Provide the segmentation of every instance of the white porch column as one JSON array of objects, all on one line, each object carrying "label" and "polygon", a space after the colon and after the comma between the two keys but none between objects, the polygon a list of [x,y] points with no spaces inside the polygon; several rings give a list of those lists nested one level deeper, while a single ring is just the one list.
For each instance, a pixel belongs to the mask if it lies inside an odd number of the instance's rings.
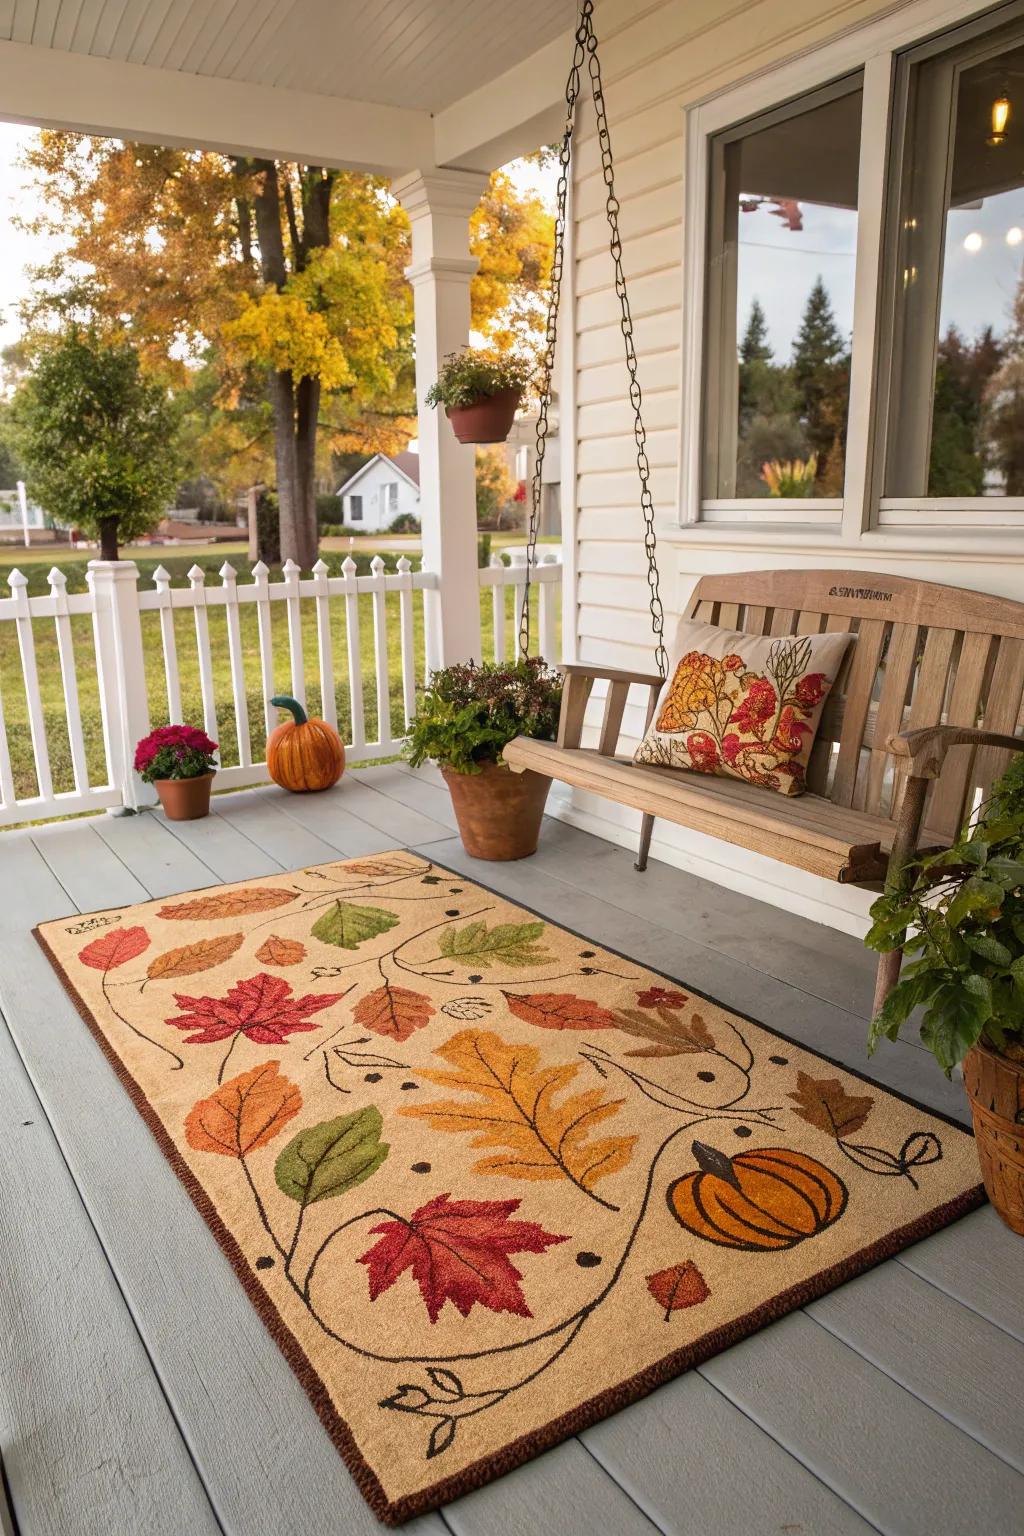
[{"label": "white porch column", "polygon": [[393,182],[390,190],[408,212],[412,228],[412,262],[406,273],[414,291],[415,336],[422,535],[424,568],[438,574],[440,593],[434,594],[439,666],[481,656],[475,493],[475,449],[458,443],[442,408],[425,407],[424,396],[436,379],[443,357],[467,345],[470,326],[470,283],[478,264],[469,252],[469,220],[488,182],[486,174],[456,170],[413,172]]}]

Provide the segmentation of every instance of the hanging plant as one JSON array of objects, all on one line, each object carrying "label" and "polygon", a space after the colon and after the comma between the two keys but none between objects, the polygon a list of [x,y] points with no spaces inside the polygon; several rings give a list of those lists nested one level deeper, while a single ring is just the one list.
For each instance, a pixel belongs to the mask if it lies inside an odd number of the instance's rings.
[{"label": "hanging plant", "polygon": [[468,444],[485,444],[505,441],[530,379],[530,365],[522,358],[466,348],[445,358],[437,380],[428,391],[425,400],[430,407],[443,406],[459,441]]}]

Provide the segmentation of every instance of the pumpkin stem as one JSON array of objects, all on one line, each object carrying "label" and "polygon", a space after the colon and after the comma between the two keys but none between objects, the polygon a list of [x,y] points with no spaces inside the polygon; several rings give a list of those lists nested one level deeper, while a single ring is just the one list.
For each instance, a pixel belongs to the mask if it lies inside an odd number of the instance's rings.
[{"label": "pumpkin stem", "polygon": [[725,1180],[736,1188],[740,1187],[732,1164],[732,1159],[726,1154],[699,1141],[692,1143],[692,1152],[702,1172],[714,1175]]},{"label": "pumpkin stem", "polygon": [[305,710],[299,702],[290,696],[279,695],[271,698],[269,702],[273,706],[290,711],[297,726],[306,723],[308,718]]}]

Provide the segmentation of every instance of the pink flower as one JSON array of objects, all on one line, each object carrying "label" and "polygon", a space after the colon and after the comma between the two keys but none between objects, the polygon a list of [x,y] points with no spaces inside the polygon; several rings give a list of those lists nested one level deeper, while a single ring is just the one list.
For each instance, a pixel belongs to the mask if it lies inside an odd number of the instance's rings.
[{"label": "pink flower", "polygon": [[218,749],[218,744],[210,739],[202,729],[183,725],[170,725],[155,729],[138,743],[135,756],[135,769],[141,773],[162,750],[170,749],[180,755],[188,750],[211,757]]}]

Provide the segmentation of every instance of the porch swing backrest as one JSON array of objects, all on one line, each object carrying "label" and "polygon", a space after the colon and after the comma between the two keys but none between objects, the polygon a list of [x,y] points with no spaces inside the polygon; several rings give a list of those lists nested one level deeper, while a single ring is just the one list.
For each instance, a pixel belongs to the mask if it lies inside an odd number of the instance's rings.
[{"label": "porch swing backrest", "polygon": [[[771,570],[702,577],[686,616],[729,629],[767,636],[853,631],[856,636],[822,716],[810,762],[807,795],[786,798],[747,783],[631,763],[628,752],[639,735],[635,718],[628,741],[620,740],[630,687],[645,689],[649,724],[664,680],[654,673],[632,673],[585,665],[568,667],[558,743],[541,743],[519,738],[506,749],[505,758],[516,769],[531,768],[627,805],[834,878],[857,883],[875,881],[884,874],[911,760],[889,750],[892,736],[942,724],[1011,736],[1021,723],[1024,698],[1024,603],[964,589],[877,573],[831,570]],[[1010,754],[994,746],[953,745],[928,790],[920,842],[932,846],[952,838],[974,801],[1005,768]],[[582,747],[585,715],[595,682],[603,680],[608,688],[594,746]]]}]

